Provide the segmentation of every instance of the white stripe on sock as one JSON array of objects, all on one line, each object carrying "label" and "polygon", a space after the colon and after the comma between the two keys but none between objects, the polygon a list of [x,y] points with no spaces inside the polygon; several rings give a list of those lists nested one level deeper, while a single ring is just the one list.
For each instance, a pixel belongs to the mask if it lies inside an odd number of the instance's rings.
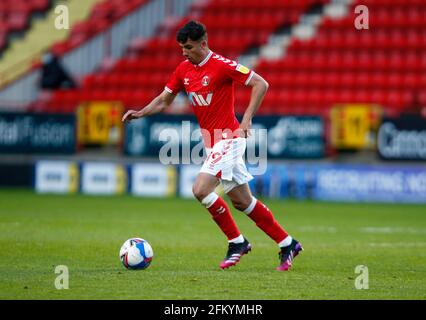
[{"label": "white stripe on sock", "polygon": [[252,199],[251,203],[244,211],[244,213],[249,214],[253,211],[254,207],[256,206],[257,200],[255,197],[252,197]]},{"label": "white stripe on sock", "polygon": [[216,201],[219,197],[215,192],[212,192],[203,199],[202,200],[201,202],[207,209],[211,207]]},{"label": "white stripe on sock", "polygon": [[239,236],[233,239],[227,241],[230,243],[243,243],[244,241],[244,237],[240,234]]},{"label": "white stripe on sock", "polygon": [[281,241],[278,245],[280,248],[285,247],[290,245],[293,239],[292,238],[289,234],[285,239]]}]

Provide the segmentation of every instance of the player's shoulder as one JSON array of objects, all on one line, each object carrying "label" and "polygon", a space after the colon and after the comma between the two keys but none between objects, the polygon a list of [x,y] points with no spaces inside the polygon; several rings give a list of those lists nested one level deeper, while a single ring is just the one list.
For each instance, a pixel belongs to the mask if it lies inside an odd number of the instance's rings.
[{"label": "player's shoulder", "polygon": [[222,67],[220,66],[227,68],[235,68],[238,64],[238,62],[234,60],[228,58],[222,55],[215,53],[213,53],[211,59],[217,66]]},{"label": "player's shoulder", "polygon": [[190,68],[191,64],[188,60],[184,60],[180,62],[177,66],[175,70],[179,72],[186,70],[189,68]]}]

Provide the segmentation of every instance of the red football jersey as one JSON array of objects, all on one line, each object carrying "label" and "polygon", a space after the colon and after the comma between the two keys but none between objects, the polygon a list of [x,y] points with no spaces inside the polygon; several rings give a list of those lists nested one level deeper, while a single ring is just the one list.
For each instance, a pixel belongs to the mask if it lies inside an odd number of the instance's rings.
[{"label": "red football jersey", "polygon": [[[234,61],[225,58],[210,51],[206,58],[196,66],[187,60],[180,63],[172,75],[165,88],[169,93],[176,94],[183,90],[187,93],[190,102],[201,129],[205,130],[210,134],[203,135],[205,146],[209,148],[221,139],[232,138],[228,133],[233,132],[239,128],[239,123],[235,116],[234,105],[234,81],[247,85],[252,77],[254,72]],[[225,134],[215,135],[215,129],[225,131]]]}]

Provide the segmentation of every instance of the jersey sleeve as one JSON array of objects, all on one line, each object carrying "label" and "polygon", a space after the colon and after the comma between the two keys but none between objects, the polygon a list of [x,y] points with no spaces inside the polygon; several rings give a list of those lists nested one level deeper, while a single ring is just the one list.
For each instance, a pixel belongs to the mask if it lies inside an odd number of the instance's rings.
[{"label": "jersey sleeve", "polygon": [[165,90],[170,93],[175,95],[177,94],[184,89],[184,88],[180,74],[181,66],[179,65],[172,74],[169,79],[165,87]]},{"label": "jersey sleeve", "polygon": [[224,60],[226,62],[222,64],[225,74],[234,81],[246,85],[249,83],[255,72],[251,70],[243,65],[237,63],[233,61],[230,62],[232,63],[225,63],[228,61]]}]

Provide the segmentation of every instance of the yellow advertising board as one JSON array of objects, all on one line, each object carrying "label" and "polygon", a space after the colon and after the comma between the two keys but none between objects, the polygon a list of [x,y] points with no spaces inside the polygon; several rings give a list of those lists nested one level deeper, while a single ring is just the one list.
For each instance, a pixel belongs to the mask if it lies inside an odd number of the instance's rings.
[{"label": "yellow advertising board", "polygon": [[78,167],[76,163],[72,163],[70,164],[69,165],[69,187],[68,189],[69,193],[75,193],[78,191],[79,185],[79,171]]},{"label": "yellow advertising board", "polygon": [[118,194],[123,194],[126,192],[127,188],[127,182],[128,176],[127,178],[127,173],[124,166],[120,165],[117,165],[116,168],[116,188],[115,193]]},{"label": "yellow advertising board", "polygon": [[167,196],[175,196],[176,194],[177,178],[177,174],[176,167],[172,166],[168,166],[167,169],[168,182],[167,185]]},{"label": "yellow advertising board", "polygon": [[117,144],[121,142],[123,136],[122,131],[123,129],[121,119],[123,108],[122,103],[108,101],[104,102],[100,101],[94,101],[81,104],[78,109],[77,119],[78,123],[78,140],[79,144]]},{"label": "yellow advertising board", "polygon": [[371,148],[375,146],[375,132],[378,128],[381,117],[380,110],[376,105],[362,104],[349,104],[345,105],[338,105],[332,108],[331,113],[331,145],[337,148],[358,149]]}]

